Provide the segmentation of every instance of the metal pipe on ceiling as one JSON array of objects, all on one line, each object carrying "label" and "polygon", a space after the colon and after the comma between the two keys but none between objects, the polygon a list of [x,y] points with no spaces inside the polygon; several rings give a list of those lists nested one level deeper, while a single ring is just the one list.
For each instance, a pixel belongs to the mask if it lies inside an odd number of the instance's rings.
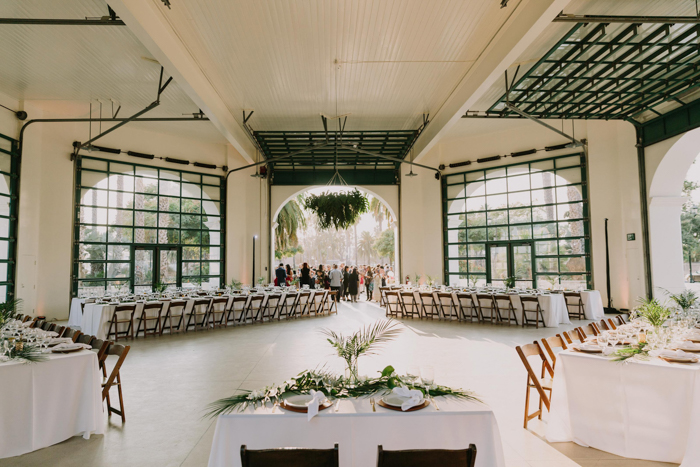
[{"label": "metal pipe on ceiling", "polygon": [[0,18],[0,24],[15,25],[48,25],[87,26],[125,26],[125,23],[119,19],[110,19],[110,17],[105,17],[102,19],[44,19],[22,18]]},{"label": "metal pipe on ceiling", "polygon": [[555,22],[578,23],[617,23],[662,24],[700,24],[700,17],[695,16],[625,16],[603,15],[577,15],[561,13],[551,21]]},{"label": "metal pipe on ceiling", "polygon": [[384,155],[363,150],[347,144],[341,144],[340,147],[345,149],[363,154],[365,154],[379,158],[388,160],[403,164],[408,164],[419,167],[429,170],[434,171],[439,175],[441,175],[440,170],[435,168],[402,159]]}]

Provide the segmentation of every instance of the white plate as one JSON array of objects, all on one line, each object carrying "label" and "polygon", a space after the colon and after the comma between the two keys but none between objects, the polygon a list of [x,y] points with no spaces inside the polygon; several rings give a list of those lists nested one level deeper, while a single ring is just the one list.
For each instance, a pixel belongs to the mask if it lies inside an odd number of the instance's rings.
[{"label": "white plate", "polygon": [[285,403],[291,407],[304,408],[306,407],[306,404],[312,400],[312,396],[309,394],[303,394],[291,396],[285,399]]},{"label": "white plate", "polygon": [[51,351],[62,352],[69,351],[83,348],[82,345],[74,344],[70,344],[61,347],[57,349],[54,347]]},{"label": "white plate", "polygon": [[[397,395],[393,393],[382,397],[382,400],[385,404],[396,407],[401,407],[404,402],[406,402],[407,398],[403,397]],[[418,405],[422,404],[425,400],[423,398]]]}]

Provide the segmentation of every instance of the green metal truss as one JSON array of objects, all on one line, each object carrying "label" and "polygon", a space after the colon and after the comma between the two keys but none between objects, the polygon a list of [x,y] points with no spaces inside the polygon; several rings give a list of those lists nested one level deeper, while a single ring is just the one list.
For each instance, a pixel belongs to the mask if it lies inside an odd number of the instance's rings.
[{"label": "green metal truss", "polygon": [[504,94],[486,113],[491,117],[513,117],[517,115],[506,107],[507,98],[517,108],[537,118],[570,119],[620,119],[639,122],[653,118],[700,96],[700,25],[696,24],[577,24],[534,65],[513,84],[508,95]]},{"label": "green metal truss", "polygon": [[308,132],[294,131],[255,131],[253,135],[267,160],[307,148],[311,145],[325,146],[272,162],[268,165],[272,171],[272,184],[285,185],[305,183],[325,183],[333,174],[336,166],[345,179],[346,174],[359,181],[371,180],[379,184],[397,184],[396,172],[399,168],[400,162],[357,152],[340,145],[349,145],[361,150],[399,159],[404,159],[419,134],[419,130],[400,130],[396,131],[352,131],[336,132],[312,131]]}]

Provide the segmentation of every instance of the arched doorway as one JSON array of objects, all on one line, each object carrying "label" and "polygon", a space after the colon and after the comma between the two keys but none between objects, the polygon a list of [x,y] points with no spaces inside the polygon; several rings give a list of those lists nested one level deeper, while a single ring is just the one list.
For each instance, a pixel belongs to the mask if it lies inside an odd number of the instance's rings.
[{"label": "arched doorway", "polygon": [[400,277],[400,257],[399,253],[400,249],[399,222],[399,198],[397,186],[352,186],[344,187],[332,186],[273,186],[271,195],[270,210],[271,215],[270,244],[271,272],[275,270],[279,262],[275,257],[275,231],[279,214],[285,205],[299,195],[314,190],[335,189],[339,188],[356,189],[379,200],[395,221],[393,229],[394,237],[394,249],[393,260],[396,277]]},{"label": "arched doorway", "polygon": [[684,133],[668,150],[663,156],[654,174],[649,191],[649,224],[652,276],[655,294],[663,294],[667,291],[674,293],[685,289],[685,282],[683,266],[683,250],[680,219],[682,207],[686,200],[682,195],[683,184],[689,169],[700,153],[700,128]]}]

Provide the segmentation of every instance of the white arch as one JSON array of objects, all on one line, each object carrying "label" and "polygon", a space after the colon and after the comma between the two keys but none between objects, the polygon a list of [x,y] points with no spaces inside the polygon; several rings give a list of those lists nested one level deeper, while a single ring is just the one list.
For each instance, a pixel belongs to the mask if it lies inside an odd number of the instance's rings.
[{"label": "white arch", "polygon": [[700,127],[684,134],[670,147],[661,160],[653,176],[649,191],[649,228],[653,287],[656,295],[664,295],[664,289],[674,293],[685,289],[685,280],[683,272],[683,250],[680,219],[682,207],[686,200],[682,193],[683,183],[691,166],[700,153]]},{"label": "white arch", "polygon": [[[399,209],[398,203],[399,203],[398,189],[397,185],[378,186],[370,188],[358,185],[338,186],[316,185],[309,185],[305,186],[273,186],[270,207],[270,213],[275,212],[271,217],[271,227],[270,238],[274,239],[277,217],[284,206],[298,195],[309,190],[319,188],[333,189],[340,188],[356,189],[369,194],[381,201],[388,210],[393,218],[397,221],[394,229],[395,245],[395,254],[394,267],[398,279],[400,270],[399,263],[399,243],[400,239],[398,229],[399,219],[398,215]],[[274,241],[270,241],[271,246],[270,259],[272,270],[274,271],[276,261],[274,257]],[[390,201],[388,199],[392,189],[396,191],[396,196],[394,200]],[[275,191],[280,191],[285,190],[281,198],[275,195]],[[379,190],[387,191],[384,195],[378,193]]]}]

